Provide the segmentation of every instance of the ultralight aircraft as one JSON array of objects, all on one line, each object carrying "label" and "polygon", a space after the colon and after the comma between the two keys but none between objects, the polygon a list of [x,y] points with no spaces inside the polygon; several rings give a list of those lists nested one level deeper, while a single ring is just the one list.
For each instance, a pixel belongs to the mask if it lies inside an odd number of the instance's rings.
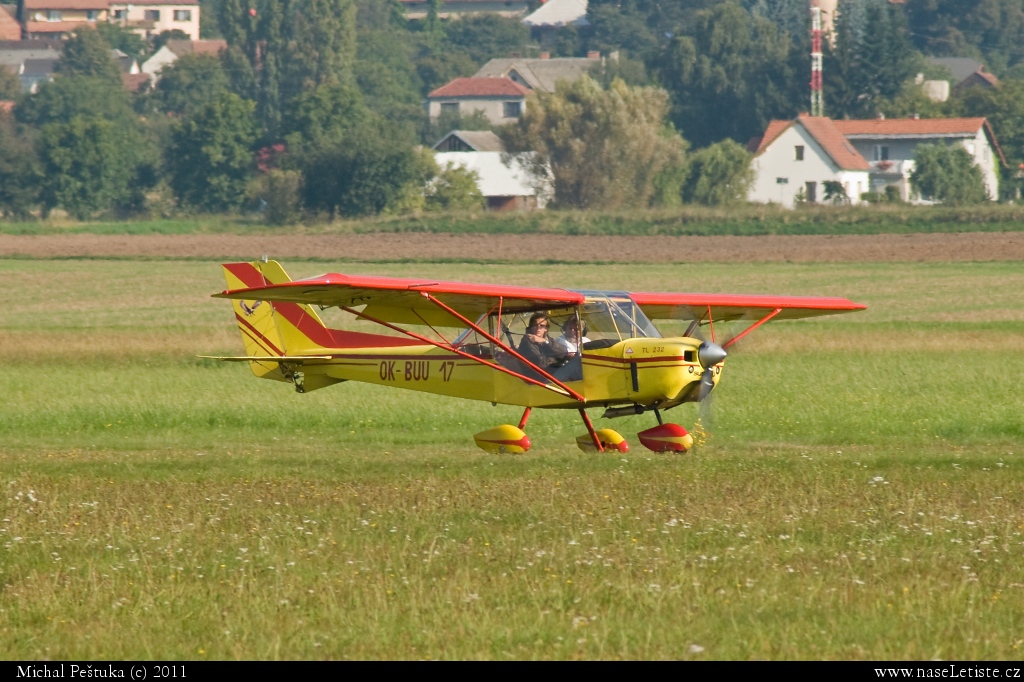
[{"label": "ultralight aircraft", "polygon": [[[247,362],[255,376],[289,383],[301,394],[346,381],[358,381],[526,408],[517,426],[503,424],[473,436],[478,446],[489,452],[525,453],[532,445],[525,430],[532,408],[577,409],[588,432],[576,439],[580,449],[628,451],[628,442],[613,429],[595,429],[585,408],[603,406],[607,418],[653,412],[659,424],[637,434],[642,445],[657,452],[685,452],[693,446],[693,437],[681,425],[663,422],[661,412],[685,403],[704,401],[719,382],[728,347],[768,321],[860,311],[866,306],[841,298],[571,290],[357,275],[329,274],[292,281],[277,261],[223,264],[228,289],[214,297],[231,299],[247,355],[216,359]],[[524,348],[524,337],[537,333],[542,320],[576,334],[570,349],[540,357]],[[327,328],[315,309],[337,308],[353,317],[397,332],[400,336]],[[688,321],[689,327],[681,337],[664,338],[651,319]],[[715,325],[733,321],[750,322],[742,332],[716,343]]]}]

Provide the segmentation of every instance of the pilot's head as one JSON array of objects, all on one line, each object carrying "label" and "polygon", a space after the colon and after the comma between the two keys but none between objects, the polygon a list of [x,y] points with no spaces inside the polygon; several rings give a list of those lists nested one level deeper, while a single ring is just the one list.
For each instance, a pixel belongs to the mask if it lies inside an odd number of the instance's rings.
[{"label": "pilot's head", "polygon": [[546,313],[535,313],[528,319],[528,333],[544,336],[547,335],[549,324],[549,319]]}]

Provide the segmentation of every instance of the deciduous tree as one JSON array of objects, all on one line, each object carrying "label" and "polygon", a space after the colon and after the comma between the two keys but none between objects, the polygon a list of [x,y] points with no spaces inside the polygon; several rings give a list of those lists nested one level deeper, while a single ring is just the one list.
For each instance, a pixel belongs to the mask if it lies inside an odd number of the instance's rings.
[{"label": "deciduous tree", "polygon": [[40,155],[44,173],[41,188],[41,197],[44,213],[60,206],[77,219],[84,220],[129,199],[131,182],[138,164],[136,150],[124,143],[116,122],[98,117],[76,116],[65,122],[45,124],[40,130]]},{"label": "deciduous tree", "polygon": [[518,122],[502,131],[509,153],[534,153],[522,157],[530,166],[538,184],[546,184],[549,172],[553,177],[555,200],[559,205],[580,208],[617,208],[647,206],[656,195],[660,178],[666,173],[673,173],[684,163],[685,141],[667,126],[668,96],[663,90],[650,87],[631,87],[617,80],[605,91],[591,78],[585,76],[572,83],[559,82],[554,93],[536,92],[528,100],[525,112]]},{"label": "deciduous tree", "polygon": [[754,179],[754,174],[751,168],[751,155],[744,147],[731,140],[724,140],[691,154],[690,173],[684,189],[684,201],[709,205],[723,205],[745,202],[749,188]]},{"label": "deciduous tree", "polygon": [[223,211],[237,208],[243,200],[253,165],[253,146],[257,137],[253,104],[229,92],[223,92],[211,101],[198,108],[175,126],[166,156],[172,189],[181,204],[209,211]]}]

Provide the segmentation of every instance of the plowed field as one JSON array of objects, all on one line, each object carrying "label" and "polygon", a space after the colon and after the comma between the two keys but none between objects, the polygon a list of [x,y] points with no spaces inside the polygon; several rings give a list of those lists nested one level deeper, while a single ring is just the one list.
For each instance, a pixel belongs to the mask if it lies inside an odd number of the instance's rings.
[{"label": "plowed field", "polygon": [[93,257],[252,258],[266,254],[278,258],[310,258],[358,260],[405,260],[619,262],[888,262],[934,261],[947,262],[1024,260],[1024,232],[987,233],[983,232],[893,235],[707,236],[564,236],[544,234],[497,235],[393,233],[339,235],[123,235],[70,234],[66,235],[0,235],[0,256],[43,258]]}]

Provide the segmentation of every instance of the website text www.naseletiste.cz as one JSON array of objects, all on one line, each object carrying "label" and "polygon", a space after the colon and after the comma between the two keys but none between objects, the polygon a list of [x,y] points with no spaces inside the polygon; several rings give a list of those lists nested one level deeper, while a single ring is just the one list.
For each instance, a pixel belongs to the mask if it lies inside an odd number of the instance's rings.
[{"label": "website text www.naseletiste.cz", "polygon": [[939,666],[895,668],[874,668],[876,677],[881,678],[998,678],[1017,679],[1021,678],[1021,667],[967,666],[950,664],[943,666]]}]

